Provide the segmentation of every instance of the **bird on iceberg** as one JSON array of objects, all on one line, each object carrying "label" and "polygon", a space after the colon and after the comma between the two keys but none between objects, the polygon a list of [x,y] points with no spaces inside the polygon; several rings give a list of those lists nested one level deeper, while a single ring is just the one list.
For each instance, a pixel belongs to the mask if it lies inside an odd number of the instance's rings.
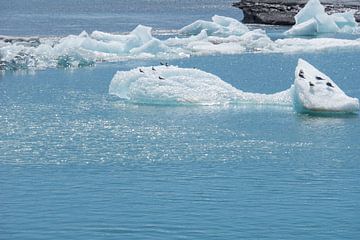
[{"label": "bird on iceberg", "polygon": [[329,82],[327,82],[326,85],[333,88],[335,87]]},{"label": "bird on iceberg", "polygon": [[301,78],[305,78],[304,75],[304,74],[303,70],[300,70],[299,75]]}]

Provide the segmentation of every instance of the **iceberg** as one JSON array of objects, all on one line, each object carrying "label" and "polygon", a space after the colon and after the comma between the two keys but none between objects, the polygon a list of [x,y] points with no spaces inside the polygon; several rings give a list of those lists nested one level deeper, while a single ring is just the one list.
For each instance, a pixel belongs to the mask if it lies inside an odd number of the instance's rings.
[{"label": "iceberg", "polygon": [[309,0],[305,7],[299,11],[299,13],[295,16],[295,20],[296,24],[292,28],[285,32],[286,35],[315,35],[325,33],[329,33],[346,32],[351,33],[356,31],[357,24],[353,13],[349,12],[341,13],[337,13],[330,15],[327,14],[324,7],[319,0]]},{"label": "iceberg", "polygon": [[246,104],[259,105],[272,105],[289,107],[300,113],[324,112],[329,113],[350,113],[359,111],[359,100],[348,96],[327,76],[305,61],[306,60],[299,59],[295,72],[295,77],[294,84],[286,90],[272,94],[266,94],[246,92],[236,88],[222,80],[218,76],[196,69],[173,66],[140,67],[127,71],[118,71],[113,77],[109,87],[109,94],[114,95],[128,102],[138,104],[161,105],[242,105]]},{"label": "iceberg", "polygon": [[154,67],[141,67],[133,69],[129,71],[118,71],[114,76],[109,87],[109,93],[127,101],[133,103],[142,104],[165,105],[223,105],[245,103],[291,106],[291,89],[281,92],[273,94],[264,94],[244,92],[235,88],[218,77],[212,74],[197,69],[187,68],[182,68],[175,66],[156,66]]},{"label": "iceberg", "polygon": [[[199,20],[178,31],[183,34],[165,39],[158,39],[152,35],[152,29],[139,24],[131,33],[117,34],[95,31],[89,34],[85,31],[77,35],[70,35],[65,37],[31,38],[0,36],[0,70],[40,69],[60,67],[71,68],[91,66],[99,62],[107,62],[124,61],[138,59],[174,59],[215,54],[241,54],[247,52],[258,52],[267,53],[271,52],[282,53],[340,50],[360,50],[360,39],[351,40],[328,38],[305,39],[301,38],[289,38],[273,40],[261,29],[249,30],[245,25],[234,19],[221,16],[214,16],[210,22]],[[342,30],[354,27],[349,22],[352,16],[348,13],[330,15]],[[316,32],[318,28],[318,21],[312,18],[300,24],[304,27],[299,28],[298,33],[305,34],[309,32]],[[298,19],[308,19],[302,17]]]},{"label": "iceberg", "polygon": [[183,35],[197,35],[205,30],[208,36],[228,37],[229,36],[240,36],[249,31],[248,27],[235,19],[228,17],[220,16],[216,15],[212,17],[212,21],[197,20],[193,23],[180,29],[179,33]]},{"label": "iceberg", "polygon": [[109,89],[109,93],[134,103],[159,104],[174,104],[187,105],[191,104],[198,105],[206,105],[225,104],[233,101],[237,96],[238,90],[226,83],[216,76],[196,69],[180,68],[173,66],[157,66],[153,67],[142,67],[127,71],[120,71],[116,73],[111,82]]},{"label": "iceberg", "polygon": [[359,100],[348,96],[339,88],[337,84],[326,75],[304,60],[299,59],[297,67],[295,71],[294,92],[293,98],[295,110],[299,112],[314,112],[345,113],[349,113],[359,111]]}]

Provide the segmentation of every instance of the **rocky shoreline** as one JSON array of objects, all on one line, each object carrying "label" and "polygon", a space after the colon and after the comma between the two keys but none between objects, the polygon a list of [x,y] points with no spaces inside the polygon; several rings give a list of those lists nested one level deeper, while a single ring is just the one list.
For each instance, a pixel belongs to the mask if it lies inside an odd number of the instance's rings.
[{"label": "rocky shoreline", "polygon": [[[244,14],[244,18],[243,22],[246,23],[273,24],[271,25],[291,25],[295,24],[294,17],[307,2],[307,0],[241,0],[241,1],[233,3],[233,6],[242,9]],[[324,0],[320,2],[325,6],[325,8],[327,13],[343,12],[352,10],[356,13],[354,15],[357,22],[360,22],[360,1],[348,0]]]}]

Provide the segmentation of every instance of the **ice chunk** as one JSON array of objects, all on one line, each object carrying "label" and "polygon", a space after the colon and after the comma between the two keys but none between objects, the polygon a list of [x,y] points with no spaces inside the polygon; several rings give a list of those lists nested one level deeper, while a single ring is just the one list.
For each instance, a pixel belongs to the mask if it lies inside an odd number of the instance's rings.
[{"label": "ice chunk", "polygon": [[204,105],[223,104],[231,102],[237,97],[238,90],[234,88],[217,77],[211,74],[195,69],[182,69],[172,66],[156,66],[154,70],[150,67],[143,67],[134,69],[130,71],[117,72],[111,82],[109,90],[110,94],[116,95],[121,98],[137,103],[158,104],[197,104]]},{"label": "ice chunk", "polygon": [[[344,39],[324,38],[311,39],[291,38],[279,39],[275,41],[271,40],[264,30],[258,29],[249,31],[246,26],[234,19],[220,16],[214,16],[211,22],[198,21],[182,29],[184,33],[199,33],[195,35],[187,36],[181,35],[162,40],[152,36],[152,28],[140,25],[131,32],[126,34],[114,34],[96,31],[89,34],[84,31],[78,35],[70,35],[62,38],[58,37],[44,38],[25,38],[0,36],[0,70],[35,69],[40,69],[58,67],[76,67],[92,65],[97,62],[114,61],[124,61],[132,59],[141,59],[162,58],[170,59],[188,57],[196,55],[227,54],[240,54],[246,52],[283,52],[281,53],[320,51],[325,50],[347,50],[360,49],[360,39],[348,40]],[[293,27],[292,30],[294,35],[302,35],[318,31],[320,23],[323,19],[317,16]],[[346,13],[331,15],[338,26],[342,26],[341,31],[351,30],[355,24],[352,14]]]},{"label": "ice chunk", "polygon": [[306,61],[299,59],[295,73],[294,92],[294,107],[296,111],[301,112],[355,112],[359,110],[359,100],[348,96],[326,75],[318,70]]},{"label": "ice chunk", "polygon": [[247,32],[240,36],[234,35],[226,37],[212,36],[208,36],[205,30],[202,30],[198,35],[192,36],[185,38],[171,38],[164,41],[167,45],[178,49],[178,51],[192,55],[226,54],[237,54],[245,52],[260,51],[271,51],[275,49],[275,45],[273,41],[266,35],[265,31],[258,29],[251,31]]},{"label": "ice chunk", "polygon": [[249,103],[258,104],[269,104],[292,106],[291,89],[281,92],[273,94],[261,94],[244,92],[235,88],[214,75],[197,69],[181,68],[174,66],[157,66],[155,67],[142,67],[127,71],[120,71],[116,73],[111,82],[109,89],[109,93],[117,96],[133,103],[150,104],[181,105],[216,105],[239,104]]},{"label": "ice chunk", "polygon": [[342,13],[337,13],[330,15],[327,14],[324,7],[319,0],[309,0],[305,7],[299,11],[299,13],[295,16],[295,20],[296,24],[292,28],[285,32],[286,35],[315,35],[323,33],[349,32],[353,32],[356,30],[357,24],[353,15],[354,14],[350,12]]},{"label": "ice chunk", "polygon": [[295,35],[300,36],[311,35],[315,35],[317,32],[317,23],[316,19],[312,18],[306,21],[295,25],[290,29],[286,32],[286,35]]},{"label": "ice chunk", "polygon": [[138,54],[147,53],[151,53],[155,55],[155,54],[160,53],[171,53],[172,51],[172,49],[167,46],[161,41],[157,39],[153,39],[136,48],[131,49],[130,52],[130,53],[134,55]]},{"label": "ice chunk", "polygon": [[306,5],[302,8],[294,18],[295,18],[296,25],[307,21],[313,18],[318,15],[321,15],[325,13],[325,9],[324,7],[319,0],[309,0]]},{"label": "ice chunk", "polygon": [[208,36],[214,36],[227,37],[233,35],[240,36],[249,31],[249,29],[243,24],[235,19],[216,15],[212,17],[212,22],[202,20],[198,20],[191,24],[180,29],[178,33],[185,35],[198,35],[201,31],[205,30]]},{"label": "ice chunk", "polygon": [[353,50],[360,50],[360,39],[354,40],[343,39],[329,38],[315,38],[311,39],[297,38],[286,38],[284,39],[279,39],[275,41],[275,47],[274,51],[277,51],[285,53],[298,52],[311,52],[324,51]]},{"label": "ice chunk", "polygon": [[358,25],[354,16],[354,13],[352,12],[345,12],[343,13],[335,13],[331,15],[333,17],[335,22],[339,28],[349,27],[353,28],[358,26]]},{"label": "ice chunk", "polygon": [[251,104],[272,105],[293,106],[297,112],[308,112],[347,113],[359,111],[359,100],[348,96],[327,76],[305,61],[300,58],[295,73],[295,78],[294,85],[287,90],[272,94],[266,94],[245,92],[235,88],[214,75],[197,69],[183,68],[172,66],[141,67],[128,71],[120,71],[115,74],[109,86],[109,93],[132,103],[145,104],[184,105],[206,105]]}]

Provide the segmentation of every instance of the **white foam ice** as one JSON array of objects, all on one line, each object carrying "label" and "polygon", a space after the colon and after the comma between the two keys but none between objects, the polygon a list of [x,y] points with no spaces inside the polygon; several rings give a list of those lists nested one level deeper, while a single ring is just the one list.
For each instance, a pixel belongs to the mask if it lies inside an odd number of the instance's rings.
[{"label": "white foam ice", "polygon": [[295,73],[294,90],[294,106],[297,111],[302,112],[355,112],[359,110],[359,100],[348,96],[343,92],[333,80],[310,64],[304,60],[299,59]]},{"label": "white foam ice", "polygon": [[325,8],[319,0],[309,0],[307,4],[299,12],[295,17],[295,24],[292,28],[285,32],[286,35],[315,35],[323,33],[328,33],[347,32],[349,33],[356,32],[357,26],[354,16],[352,12],[336,13],[329,15],[325,12]]},{"label": "white foam ice", "polygon": [[212,74],[197,69],[183,68],[172,66],[140,67],[127,71],[120,71],[115,74],[109,86],[109,93],[127,101],[132,103],[143,104],[168,105],[230,105],[247,104],[293,106],[295,111],[302,112],[355,112],[359,110],[359,103],[358,99],[349,97],[327,76],[305,61],[300,59],[296,68],[294,85],[287,90],[272,94],[266,94],[245,92],[235,88],[218,77]]}]

